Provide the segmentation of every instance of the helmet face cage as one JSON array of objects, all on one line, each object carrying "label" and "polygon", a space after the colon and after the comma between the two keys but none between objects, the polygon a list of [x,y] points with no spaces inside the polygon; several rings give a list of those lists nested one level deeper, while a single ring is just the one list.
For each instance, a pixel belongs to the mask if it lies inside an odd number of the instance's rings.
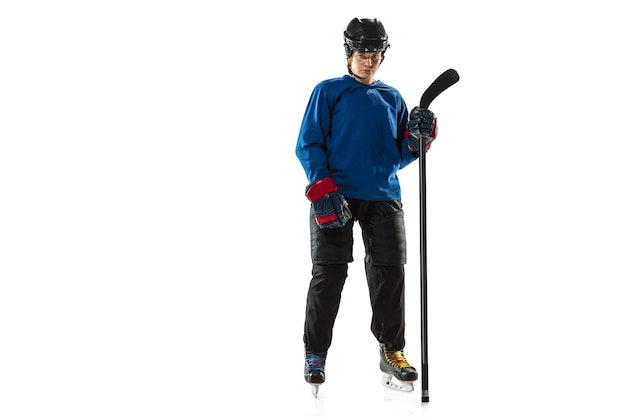
[{"label": "helmet face cage", "polygon": [[351,56],[353,51],[364,52],[381,52],[384,57],[384,53],[388,47],[388,37],[382,23],[376,19],[362,19],[354,18],[349,24],[344,34],[344,46],[347,58]]}]

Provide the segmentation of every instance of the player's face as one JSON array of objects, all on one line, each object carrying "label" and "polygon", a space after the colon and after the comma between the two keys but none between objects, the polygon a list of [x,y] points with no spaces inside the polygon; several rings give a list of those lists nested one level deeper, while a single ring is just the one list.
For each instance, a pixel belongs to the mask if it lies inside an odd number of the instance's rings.
[{"label": "player's face", "polygon": [[378,52],[363,52],[355,51],[350,58],[349,64],[353,73],[362,78],[357,80],[369,85],[375,81],[374,77],[379,67],[382,60],[382,54]]}]

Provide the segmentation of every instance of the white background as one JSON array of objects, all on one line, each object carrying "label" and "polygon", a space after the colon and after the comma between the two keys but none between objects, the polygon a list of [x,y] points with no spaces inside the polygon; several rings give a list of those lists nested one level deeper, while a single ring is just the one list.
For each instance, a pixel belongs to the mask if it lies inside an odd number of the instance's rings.
[{"label": "white background", "polygon": [[[514,3],[484,0],[317,2],[248,1],[210,5],[208,1],[5,1],[0,8],[0,408],[1,416],[166,416],[261,415],[292,416],[625,415],[624,267],[624,105],[623,14],[617,2],[534,0]],[[369,307],[360,244],[356,248],[328,359],[326,383],[315,401],[303,380],[302,325],[310,269],[305,175],[295,156],[295,141],[309,94],[317,81],[345,74],[342,32],[353,17],[378,17],[385,25],[392,45],[377,76],[402,92],[409,106],[416,106],[423,90],[444,70],[455,67],[462,79],[432,103],[441,129],[428,158],[429,328],[431,404],[422,407],[419,394],[399,395],[380,387],[376,341],[369,331]],[[407,271],[407,357],[419,367],[419,281],[418,164],[401,171],[410,255]]]}]

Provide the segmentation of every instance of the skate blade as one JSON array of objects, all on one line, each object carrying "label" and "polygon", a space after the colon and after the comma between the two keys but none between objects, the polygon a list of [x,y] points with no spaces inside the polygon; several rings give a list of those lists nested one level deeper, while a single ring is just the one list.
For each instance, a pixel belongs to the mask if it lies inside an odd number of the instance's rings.
[{"label": "skate blade", "polygon": [[318,397],[318,393],[320,384],[310,384],[311,386],[313,396],[317,398]]},{"label": "skate blade", "polygon": [[414,387],[413,382],[407,382],[398,380],[390,374],[383,372],[382,375],[382,384],[387,388],[397,391],[402,392],[406,392],[406,393],[414,391]]}]

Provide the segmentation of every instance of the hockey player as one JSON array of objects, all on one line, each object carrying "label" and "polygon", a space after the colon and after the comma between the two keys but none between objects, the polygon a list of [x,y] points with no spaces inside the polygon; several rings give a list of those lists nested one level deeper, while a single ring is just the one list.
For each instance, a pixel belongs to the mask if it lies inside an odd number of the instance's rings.
[{"label": "hockey player", "polygon": [[413,391],[412,382],[418,379],[417,370],[404,358],[405,330],[404,265],[406,261],[406,239],[400,186],[397,172],[419,158],[419,135],[426,136],[427,150],[436,136],[436,116],[429,110],[418,110],[410,121],[407,106],[399,91],[377,79],[376,74],[389,47],[387,34],[380,20],[353,18],[343,32],[348,74],[321,82],[315,86],[305,111],[296,145],[296,154],[304,169],[309,183],[305,190],[306,197],[311,201],[310,224],[312,275],[307,296],[304,330],[305,363],[304,380],[312,385],[314,395],[325,380],[325,362],[349,264],[352,260],[354,222],[359,222],[365,250],[365,270],[372,308],[371,331],[379,343],[381,368],[386,386],[407,391]]}]

